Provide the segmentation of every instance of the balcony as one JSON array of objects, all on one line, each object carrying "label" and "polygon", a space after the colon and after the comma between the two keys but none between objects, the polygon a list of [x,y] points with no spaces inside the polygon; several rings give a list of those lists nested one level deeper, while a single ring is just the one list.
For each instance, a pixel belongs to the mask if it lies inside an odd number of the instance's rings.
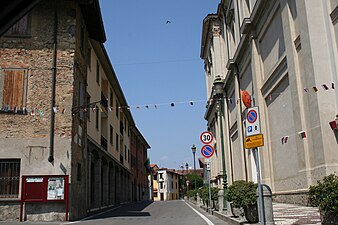
[{"label": "balcony", "polygon": [[101,135],[101,147],[105,150],[107,151],[107,139]]}]

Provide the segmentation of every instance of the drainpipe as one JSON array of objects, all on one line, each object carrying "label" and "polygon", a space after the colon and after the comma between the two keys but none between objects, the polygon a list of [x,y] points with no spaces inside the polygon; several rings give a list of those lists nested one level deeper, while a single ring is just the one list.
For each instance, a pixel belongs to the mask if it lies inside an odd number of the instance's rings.
[{"label": "drainpipe", "polygon": [[240,113],[238,123],[238,131],[241,132],[242,138],[242,142],[244,158],[245,176],[245,180],[248,181],[248,173],[246,156],[246,152],[244,146],[244,139],[245,135],[244,133],[242,121],[243,121],[242,112],[241,95],[240,84],[239,71],[238,66],[239,65],[235,64],[234,71],[235,80],[235,84],[237,88],[237,94],[239,97],[238,102],[239,100],[238,106],[239,104],[239,109]]},{"label": "drainpipe", "polygon": [[53,52],[52,73],[52,85],[51,100],[50,127],[50,141],[49,154],[48,161],[52,163],[54,160],[54,135],[55,115],[54,109],[55,105],[55,96],[56,76],[57,50],[57,37],[58,21],[57,8],[57,4],[55,0],[54,5],[54,19],[53,40]]}]

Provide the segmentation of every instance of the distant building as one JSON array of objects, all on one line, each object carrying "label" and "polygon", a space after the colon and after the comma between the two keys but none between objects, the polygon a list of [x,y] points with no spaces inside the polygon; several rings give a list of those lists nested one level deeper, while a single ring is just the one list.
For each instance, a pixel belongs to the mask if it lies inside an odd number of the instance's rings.
[{"label": "distant building", "polygon": [[180,180],[181,174],[174,170],[165,168],[161,168],[160,170],[159,168],[154,178],[154,199],[155,201],[176,200],[180,198]]},{"label": "distant building", "polygon": [[148,174],[149,188],[149,200],[154,200],[154,196],[155,188],[153,187],[156,187],[156,193],[157,191],[157,183],[156,181],[156,186],[154,182],[155,182],[154,178],[156,175],[159,168],[156,164],[150,164],[151,171],[152,172]]}]

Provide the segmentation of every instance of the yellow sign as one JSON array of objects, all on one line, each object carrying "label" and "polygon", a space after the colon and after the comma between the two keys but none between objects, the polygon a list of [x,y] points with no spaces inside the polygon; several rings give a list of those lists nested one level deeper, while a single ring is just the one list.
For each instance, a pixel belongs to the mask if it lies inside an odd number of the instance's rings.
[{"label": "yellow sign", "polygon": [[256,135],[250,136],[245,138],[245,148],[247,149],[259,147],[264,146],[264,143],[263,134],[258,134]]}]

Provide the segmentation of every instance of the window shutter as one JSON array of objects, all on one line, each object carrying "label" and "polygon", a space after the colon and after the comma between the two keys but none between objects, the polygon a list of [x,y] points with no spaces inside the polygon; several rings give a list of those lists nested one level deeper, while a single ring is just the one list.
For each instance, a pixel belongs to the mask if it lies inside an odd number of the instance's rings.
[{"label": "window shutter", "polygon": [[16,107],[21,109],[23,107],[24,87],[24,77],[25,71],[23,70],[5,70],[4,73],[4,84],[3,91],[2,106],[5,107],[7,106],[9,110],[13,110]]}]

